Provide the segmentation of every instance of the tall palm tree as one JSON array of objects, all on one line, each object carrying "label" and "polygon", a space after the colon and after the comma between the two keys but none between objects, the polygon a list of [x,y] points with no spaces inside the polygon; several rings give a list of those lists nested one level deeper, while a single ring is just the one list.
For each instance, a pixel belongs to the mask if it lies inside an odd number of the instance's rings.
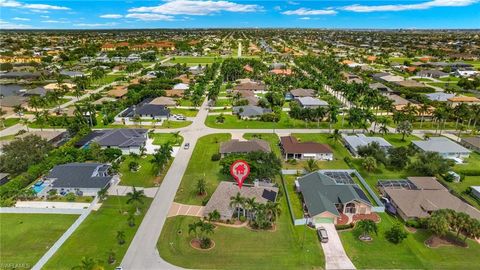
[{"label": "tall palm tree", "polygon": [[257,205],[257,203],[255,201],[255,197],[251,197],[253,198],[246,198],[244,204],[245,202],[245,208],[247,212],[247,216],[250,220],[251,219],[253,218],[253,214],[255,209]]},{"label": "tall palm tree", "polygon": [[277,218],[277,216],[281,214],[281,208],[279,202],[275,202],[269,201],[266,204],[266,209],[269,214],[270,218],[270,221],[274,222]]},{"label": "tall palm tree", "polygon": [[230,197],[230,207],[234,207],[237,212],[237,217],[239,220],[240,216],[240,213],[239,208],[241,208],[244,204],[244,199],[241,195],[240,192],[237,192],[236,196],[234,196]]},{"label": "tall palm tree", "polygon": [[337,129],[335,129],[332,134],[330,134],[328,138],[332,140],[335,144],[336,143],[340,141],[342,137],[341,132]]},{"label": "tall palm tree", "polygon": [[146,197],[143,190],[137,190],[134,185],[133,188],[132,192],[129,192],[126,194],[128,198],[126,203],[134,205],[137,214],[138,213],[140,212],[140,205],[142,205],[144,204],[144,200]]},{"label": "tall palm tree", "polygon": [[418,111],[419,111],[420,115],[421,115],[421,119],[420,128],[421,129],[423,125],[424,119],[425,114],[429,112],[430,110],[430,106],[427,104],[425,103],[421,105]]},{"label": "tall palm tree", "polygon": [[117,239],[118,244],[123,245],[125,242],[125,232],[123,231],[117,231],[116,239]]},{"label": "tall palm tree", "polygon": [[356,223],[355,226],[356,229],[360,230],[360,233],[361,231],[363,237],[369,236],[372,233],[378,234],[378,230],[377,226],[374,221],[366,219],[367,220],[361,220]]},{"label": "tall palm tree", "polygon": [[309,159],[308,159],[305,167],[304,168],[305,171],[309,173],[314,171],[318,170],[319,167],[317,161],[311,158]]}]

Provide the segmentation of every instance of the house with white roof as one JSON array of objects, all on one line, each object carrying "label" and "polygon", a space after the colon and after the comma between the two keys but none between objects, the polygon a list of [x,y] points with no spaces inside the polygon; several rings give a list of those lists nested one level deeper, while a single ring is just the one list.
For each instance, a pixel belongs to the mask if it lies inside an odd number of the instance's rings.
[{"label": "house with white roof", "polygon": [[455,160],[468,158],[471,152],[470,150],[455,142],[447,138],[443,137],[433,137],[429,139],[424,141],[412,141],[412,144],[420,150],[426,152],[434,152],[439,153],[442,157]]},{"label": "house with white roof", "polygon": [[361,147],[367,146],[372,143],[377,143],[380,147],[382,149],[386,151],[390,148],[392,147],[392,145],[382,137],[368,137],[363,134],[349,135],[342,134],[342,137],[345,145],[347,149],[351,152],[353,156],[358,156],[358,149]]}]

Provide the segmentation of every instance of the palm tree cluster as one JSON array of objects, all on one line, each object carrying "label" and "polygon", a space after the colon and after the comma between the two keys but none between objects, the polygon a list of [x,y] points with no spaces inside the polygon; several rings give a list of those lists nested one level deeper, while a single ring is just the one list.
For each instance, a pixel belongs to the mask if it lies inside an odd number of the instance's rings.
[{"label": "palm tree cluster", "polygon": [[463,241],[466,241],[467,238],[475,239],[480,237],[480,221],[476,219],[471,217],[467,214],[462,212],[457,212],[453,210],[449,209],[441,209],[432,213],[432,214],[427,220],[427,225],[428,229],[438,236],[442,237],[447,235],[450,231],[455,232],[457,239],[461,233],[464,235]]},{"label": "palm tree cluster", "polygon": [[162,145],[161,145],[159,149],[157,149],[153,155],[153,159],[149,162],[151,162],[153,166],[152,168],[155,174],[156,175],[157,175],[162,171],[163,171],[166,165],[167,165],[171,158],[171,154],[173,150],[172,145],[168,142]]},{"label": "palm tree cluster", "polygon": [[269,201],[265,204],[261,203],[257,203],[254,198],[246,198],[241,196],[240,192],[230,198],[230,207],[234,208],[238,219],[245,218],[249,221],[250,226],[254,228],[261,229],[267,229],[271,228],[276,221],[277,218],[281,213],[280,203],[276,202]]},{"label": "palm tree cluster", "polygon": [[203,220],[199,220],[199,221],[192,223],[188,225],[188,230],[189,234],[194,234],[196,239],[200,241],[200,246],[202,249],[206,249],[211,247],[212,242],[208,235],[213,235],[215,226],[211,223],[207,222]]}]

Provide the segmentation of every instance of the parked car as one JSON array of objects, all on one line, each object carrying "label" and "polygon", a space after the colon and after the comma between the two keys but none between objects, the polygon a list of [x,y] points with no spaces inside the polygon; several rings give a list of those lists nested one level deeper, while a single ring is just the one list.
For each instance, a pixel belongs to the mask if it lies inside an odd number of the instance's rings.
[{"label": "parked car", "polygon": [[176,119],[179,120],[186,120],[186,117],[182,115],[177,115]]},{"label": "parked car", "polygon": [[319,227],[318,229],[317,227],[317,232],[318,236],[322,243],[327,243],[328,241],[328,237],[326,229],[323,227]]},{"label": "parked car", "polygon": [[185,150],[189,149],[190,145],[190,143],[185,143],[184,148]]}]

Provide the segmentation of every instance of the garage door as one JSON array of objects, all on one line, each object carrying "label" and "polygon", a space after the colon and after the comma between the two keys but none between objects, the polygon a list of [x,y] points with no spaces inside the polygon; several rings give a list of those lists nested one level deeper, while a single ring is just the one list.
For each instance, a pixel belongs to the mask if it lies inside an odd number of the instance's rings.
[{"label": "garage door", "polygon": [[318,217],[314,218],[314,220],[315,225],[316,224],[329,223],[334,223],[334,219],[333,218],[323,217]]}]

